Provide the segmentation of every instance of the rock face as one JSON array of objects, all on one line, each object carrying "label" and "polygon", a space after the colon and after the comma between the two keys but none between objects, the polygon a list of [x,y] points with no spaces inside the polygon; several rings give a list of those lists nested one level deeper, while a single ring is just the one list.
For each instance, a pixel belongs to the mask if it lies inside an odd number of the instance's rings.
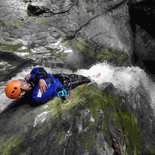
[{"label": "rock face", "polygon": [[[1,27],[0,31],[1,35],[0,39],[1,43],[0,49],[3,51],[9,51],[18,53],[18,55],[23,55],[31,59],[35,60],[38,64],[50,64],[48,67],[52,66],[49,60],[51,60],[61,66],[69,65],[70,68],[75,69],[83,67],[87,67],[97,61],[108,61],[116,64],[117,65],[130,65],[134,57],[136,64],[146,67],[150,72],[154,73],[154,69],[150,67],[154,62],[154,9],[155,4],[153,0],[137,0],[127,1],[129,0],[105,1],[100,0],[87,2],[86,0],[78,1],[79,0],[73,1],[69,0],[53,1],[46,0],[43,2],[35,0],[30,1],[24,0],[15,0],[11,1],[7,0],[2,2],[1,3],[0,13],[1,21]],[[48,63],[43,63],[48,60]]]},{"label": "rock face", "polygon": [[10,79],[14,76],[16,75],[16,73],[20,71],[25,67],[30,66],[28,65],[33,64],[32,60],[28,60],[18,56],[13,53],[11,53],[0,51],[0,62],[1,60],[0,67],[0,73],[1,71],[0,81],[6,81]]},{"label": "rock face", "polygon": [[[74,61],[80,68],[80,64],[87,62],[87,66],[97,61],[109,60],[113,62],[114,58],[108,53],[113,53],[114,55],[121,54],[125,54],[125,56],[121,56],[118,60],[117,64],[130,64],[133,51],[133,47],[129,15],[128,9],[127,0],[107,1],[97,0],[99,1],[92,1],[88,2],[84,0],[80,1],[76,0],[77,1],[51,1],[47,0],[43,2],[33,0],[31,2],[19,0],[17,4],[15,0],[11,2],[9,1],[2,2],[1,11],[1,21],[2,25],[1,30],[1,40],[2,44],[10,44],[15,43],[16,45],[21,44],[20,48],[13,51],[20,52],[29,53],[29,57],[38,60],[38,56],[34,53],[47,53],[52,56],[51,50],[64,51],[64,48],[59,48],[55,44],[61,39],[66,41],[62,46],[66,45],[74,51],[74,54],[70,55],[65,59],[63,59],[64,63],[73,63],[72,60],[74,57]],[[79,41],[88,48],[85,53],[81,52],[81,46],[82,45],[78,46]],[[85,55],[89,55],[89,59],[85,59]],[[103,57],[104,54],[107,57]]]},{"label": "rock face", "polygon": [[155,46],[155,34],[154,30],[155,22],[155,2],[152,0],[146,0],[139,3],[132,5],[129,7],[130,12],[131,22],[132,29],[134,33],[134,44],[135,50],[136,62],[137,64],[142,66],[143,67],[151,73],[155,74],[155,71],[153,67],[155,63],[154,60],[155,56],[154,52]]},{"label": "rock face", "polygon": [[[69,100],[62,103],[60,99],[56,98],[44,105],[37,107],[32,107],[27,104],[21,104],[20,101],[11,105],[7,110],[0,115],[0,124],[1,122],[0,131],[1,138],[0,145],[0,153],[13,155],[20,154],[48,154],[57,155],[61,154],[74,155],[83,155],[88,154],[97,155],[101,155],[105,154],[110,155],[115,151],[115,154],[125,154],[129,155],[138,154],[138,155],[147,154],[153,155],[155,150],[154,149],[155,143],[153,129],[154,119],[153,119],[145,92],[138,93],[135,97],[124,95],[118,91],[110,84],[104,84],[102,88],[103,91],[99,89],[94,85],[82,85],[73,90]],[[143,89],[139,87],[139,91],[143,91]],[[140,107],[138,103],[142,104]]]}]

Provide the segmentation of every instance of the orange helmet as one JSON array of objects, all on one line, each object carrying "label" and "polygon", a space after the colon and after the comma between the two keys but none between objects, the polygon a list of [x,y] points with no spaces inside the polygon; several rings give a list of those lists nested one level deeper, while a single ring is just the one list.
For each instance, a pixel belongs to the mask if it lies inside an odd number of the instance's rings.
[{"label": "orange helmet", "polygon": [[6,87],[5,89],[5,93],[8,98],[14,99],[18,99],[20,95],[21,91],[20,82],[21,84],[20,80],[15,80],[10,82],[9,82]]}]

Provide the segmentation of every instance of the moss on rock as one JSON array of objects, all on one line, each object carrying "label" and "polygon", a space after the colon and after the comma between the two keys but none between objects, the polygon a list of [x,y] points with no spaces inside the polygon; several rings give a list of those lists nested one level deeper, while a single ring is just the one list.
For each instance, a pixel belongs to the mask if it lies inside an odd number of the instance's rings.
[{"label": "moss on rock", "polygon": [[128,59],[128,55],[127,54],[113,49],[108,48],[104,48],[100,50],[97,55],[97,60],[100,61],[106,61],[104,60],[117,63],[122,63]]},{"label": "moss on rock", "polygon": [[64,60],[65,56],[66,58],[66,53],[64,51],[60,51],[59,49],[47,47],[46,48],[52,55],[55,59]]},{"label": "moss on rock", "polygon": [[9,27],[18,28],[22,27],[22,25],[23,27],[25,23],[23,19],[22,20],[20,19],[15,19],[11,21],[8,21],[6,25]]},{"label": "moss on rock", "polygon": [[[138,124],[136,116],[135,116],[131,113],[127,111],[123,111],[121,110],[121,106],[117,97],[112,97],[114,96],[104,94],[98,89],[94,86],[85,86],[83,85],[76,89],[72,95],[73,99],[64,105],[60,105],[64,108],[60,108],[62,111],[71,109],[75,106],[81,104],[86,104],[85,106],[88,108],[89,106],[89,108],[92,113],[93,118],[95,118],[95,122],[97,122],[98,118],[98,114],[97,110],[100,109],[102,110],[106,121],[110,119],[111,122],[114,123],[116,128],[120,128],[122,130],[123,134],[122,136],[126,137],[130,142],[130,144],[126,146],[126,150],[124,151],[128,154],[131,154],[133,151],[135,155],[139,154],[140,150],[143,150],[143,146],[142,137],[140,130],[138,127]],[[88,137],[85,139],[91,139],[91,143],[92,144],[88,145],[88,141],[83,142],[84,147],[89,150],[90,148],[91,150],[93,145],[94,146],[96,142],[96,133],[93,126],[93,130],[88,131],[86,135],[84,135]],[[107,136],[110,135],[107,122],[102,123],[103,130],[103,134]],[[87,104],[85,103],[88,103],[91,102],[91,105]],[[112,111],[109,109],[113,109]]]},{"label": "moss on rock", "polygon": [[[130,142],[130,144],[126,146],[125,152],[123,152],[130,155],[133,151],[135,155],[139,154],[139,152],[144,149],[143,148],[142,136],[138,126],[137,118],[131,113],[127,111],[123,111],[121,110],[121,106],[119,103],[119,99],[116,97],[109,95],[105,94],[95,86],[91,85],[91,86],[82,85],[75,89],[71,95],[71,100],[68,102],[64,104],[57,98],[56,97],[55,101],[51,101],[47,104],[49,104],[48,110],[52,110],[53,115],[58,118],[61,114],[72,109],[77,106],[83,105],[84,110],[85,108],[90,109],[91,114],[92,112],[92,116],[95,120],[95,123],[97,123],[99,117],[98,115],[98,111],[99,109],[103,111],[104,118],[105,122],[104,120],[102,124],[103,135],[109,139],[111,133],[110,132],[108,127],[107,120],[109,120],[114,124],[116,128],[120,128],[123,132],[122,135],[125,141],[125,136]],[[89,126],[89,130],[85,133],[85,139],[82,143],[82,144],[86,150],[90,151],[91,150],[95,147],[96,141],[96,128],[94,123],[93,125]],[[61,134],[57,133],[58,140],[57,144],[62,144],[62,136],[64,136],[64,133],[60,135]],[[110,145],[110,140],[109,142],[109,147]]]},{"label": "moss on rock", "polygon": [[88,49],[87,45],[84,43],[85,42],[79,39],[75,39],[75,47],[76,47],[78,51],[82,52]]},{"label": "moss on rock", "polygon": [[48,26],[49,23],[47,19],[43,18],[39,19],[37,19],[36,22],[38,25],[44,26]]},{"label": "moss on rock", "polygon": [[8,138],[1,137],[0,142],[0,154],[10,155],[15,153],[17,150],[18,152],[18,150],[21,145],[23,141],[23,140],[22,136],[16,135],[17,136],[6,137]]},{"label": "moss on rock", "polygon": [[122,64],[126,61],[127,61],[129,57],[128,57],[127,53],[126,53],[122,51],[116,50],[111,48],[103,47],[97,50],[98,49],[94,49],[91,47],[89,47],[85,41],[81,41],[83,40],[79,38],[75,39],[74,38],[73,45],[74,43],[74,47],[84,58],[86,63],[94,63],[92,62],[97,61],[101,62],[106,61],[118,64]]},{"label": "moss on rock", "polygon": [[[21,148],[23,144],[27,147],[24,149],[31,153],[34,151],[30,144],[34,145],[39,145],[37,152],[42,152],[46,149],[46,145],[53,147],[50,149],[57,150],[61,155],[64,144],[68,147],[73,144],[80,148],[84,152],[94,152],[98,146],[102,147],[102,151],[108,149],[112,151],[111,145],[112,141],[112,135],[116,136],[115,135],[115,130],[120,129],[121,131],[121,136],[118,138],[121,145],[122,154],[131,155],[138,155],[144,151],[149,152],[144,146],[140,129],[138,127],[138,121],[137,117],[126,109],[122,109],[119,98],[116,96],[111,95],[104,92],[94,85],[88,85],[84,84],[74,89],[67,100],[63,102],[60,98],[56,97],[52,100],[36,109],[34,115],[34,121],[43,113],[48,114],[44,117],[47,119],[41,118],[45,121],[40,120],[39,125],[38,123],[35,127],[32,121],[32,125],[25,137],[22,129],[20,132],[22,135],[10,137],[2,137],[0,141],[0,152],[1,154],[5,153],[7,155],[15,154],[16,152],[21,153],[22,149]],[[24,124],[28,123],[26,114],[25,118],[20,119],[20,123]],[[103,138],[97,141],[101,134]],[[154,152],[151,148],[150,152]],[[84,115],[86,111],[88,114]],[[49,139],[53,139],[50,142]]]},{"label": "moss on rock", "polygon": [[13,52],[18,50],[21,46],[21,44],[6,44],[0,43],[0,50],[4,51],[8,51]]},{"label": "moss on rock", "polygon": [[22,53],[31,53],[33,51],[26,49],[22,50],[17,50],[17,52]]}]

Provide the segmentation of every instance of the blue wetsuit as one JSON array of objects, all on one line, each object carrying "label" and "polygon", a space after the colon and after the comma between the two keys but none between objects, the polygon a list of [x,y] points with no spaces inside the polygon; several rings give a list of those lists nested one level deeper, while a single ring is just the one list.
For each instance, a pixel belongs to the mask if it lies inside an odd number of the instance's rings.
[{"label": "blue wetsuit", "polygon": [[[74,74],[63,74],[65,73],[57,74],[48,74],[43,68],[39,67],[34,67],[30,73],[30,78],[28,81],[31,85],[32,88],[30,92],[27,93],[27,96],[29,100],[30,104],[35,105],[42,104],[48,101],[54,97],[55,96],[62,97],[60,98],[65,99],[71,89],[73,89],[79,85],[85,83],[89,83],[90,81],[89,79],[83,76],[78,75]],[[38,83],[40,79],[44,79],[45,80],[48,87],[48,88],[45,93],[42,94],[39,88],[39,87]]]},{"label": "blue wetsuit", "polygon": [[[30,80],[28,81],[31,85],[32,86],[32,90],[30,94],[30,100],[31,104],[35,105],[40,104],[42,104],[48,101],[58,94],[58,90],[62,90],[63,86],[63,85],[58,78],[55,78],[52,74],[48,74],[43,68],[37,67],[35,69],[34,67],[30,73],[31,77],[30,75]],[[43,79],[45,80],[48,87],[48,88],[45,93],[42,94],[39,88],[38,81],[39,83],[39,79]]]}]

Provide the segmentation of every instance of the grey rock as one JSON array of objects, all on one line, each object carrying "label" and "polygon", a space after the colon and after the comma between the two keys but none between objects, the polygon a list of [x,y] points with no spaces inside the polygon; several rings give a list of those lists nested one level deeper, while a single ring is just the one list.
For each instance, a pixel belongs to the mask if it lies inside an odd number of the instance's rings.
[{"label": "grey rock", "polygon": [[[79,37],[86,41],[91,48],[100,50],[102,48],[110,48],[126,53],[129,57],[128,63],[130,63],[131,58],[133,51],[132,37],[131,32],[129,20],[129,15],[127,3],[127,0],[107,1],[92,1],[88,2],[83,0],[84,1],[51,1],[47,0],[43,2],[39,1],[34,1],[27,3],[19,0],[17,4],[15,0],[10,3],[8,1],[2,2],[1,13],[1,21],[5,24],[3,24],[2,28],[4,32],[8,32],[11,37],[13,35],[20,39],[27,42],[27,45],[29,45],[33,42],[36,47],[43,46],[49,46],[52,42],[64,37],[72,35],[74,39]],[[5,38],[5,33],[2,37],[0,38]],[[30,49],[30,45],[26,48]],[[31,17],[27,16],[31,14]],[[57,31],[53,31],[54,28]],[[27,9],[29,13],[27,14]],[[7,22],[10,21],[10,24]],[[32,16],[35,15],[35,17]]]}]

